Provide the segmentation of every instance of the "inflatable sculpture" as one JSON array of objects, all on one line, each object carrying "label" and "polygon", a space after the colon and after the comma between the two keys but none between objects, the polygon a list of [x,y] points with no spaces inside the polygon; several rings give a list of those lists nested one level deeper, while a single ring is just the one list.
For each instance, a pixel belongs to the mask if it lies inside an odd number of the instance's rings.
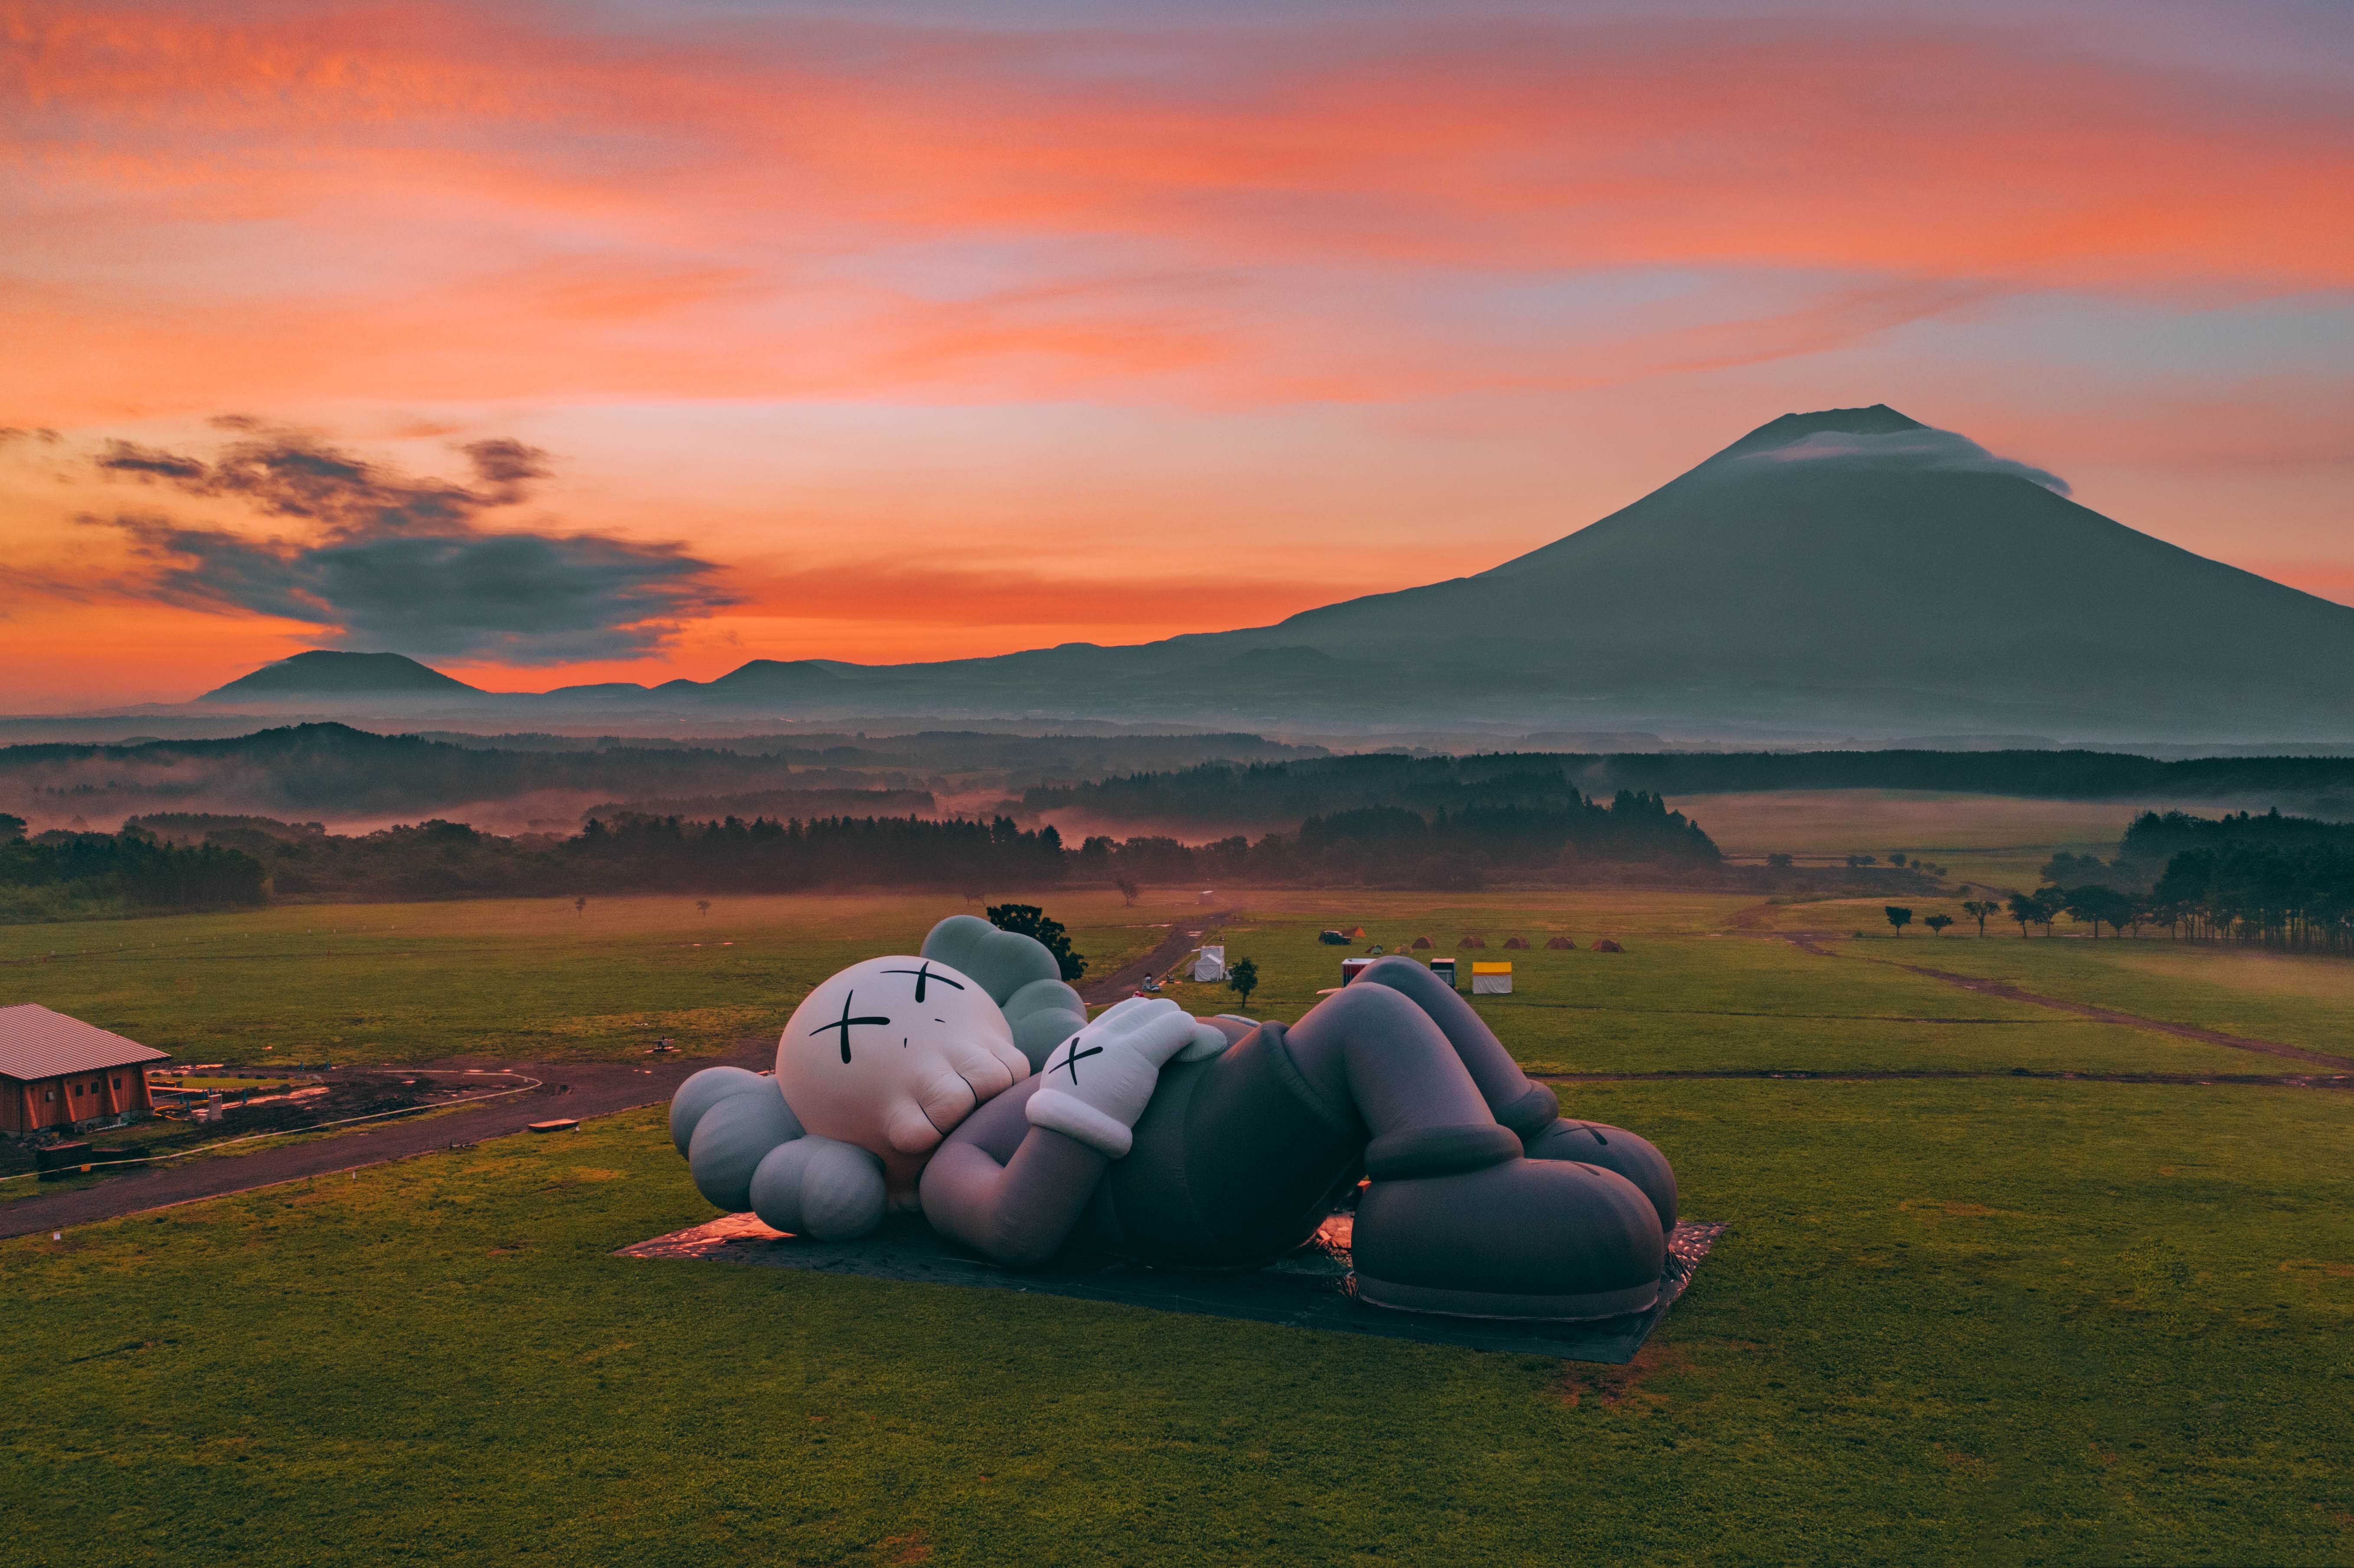
[{"label": "inflatable sculpture", "polygon": [[1196,1020],[1170,1001],[1131,997],[1091,1021],[1042,945],[966,916],[936,926],[917,956],[872,959],[834,974],[802,1001],[780,1037],[774,1079],[737,1068],[707,1068],[684,1083],[671,1107],[671,1132],[698,1189],[718,1207],[823,1240],[864,1235],[892,1209],[916,1211],[948,1237],[1012,1267],[1090,1252],[1173,1268],[1257,1268],[1303,1245],[1361,1181],[1352,1243],[1359,1299],[1388,1308],[1489,1318],[1564,1320],[1614,1317],[1654,1305],[1677,1213],[1674,1173],[1655,1147],[1621,1128],[1560,1118],[1554,1092],[1528,1079],[1467,1001],[1410,958],[1385,957],[1289,1026],[1229,1016]]}]

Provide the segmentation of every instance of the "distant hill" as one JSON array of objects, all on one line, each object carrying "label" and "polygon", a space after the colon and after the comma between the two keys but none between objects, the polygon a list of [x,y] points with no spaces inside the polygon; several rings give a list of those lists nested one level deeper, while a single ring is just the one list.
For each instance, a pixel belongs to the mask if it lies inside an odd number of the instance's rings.
[{"label": "distant hill", "polygon": [[202,695],[198,702],[228,702],[255,698],[275,700],[317,695],[347,696],[357,694],[444,696],[483,694],[479,690],[403,655],[391,652],[366,653],[313,650],[265,666]]},{"label": "distant hill", "polygon": [[[757,660],[716,681],[571,687],[537,696],[482,694],[395,655],[304,654],[223,687],[206,701],[309,694],[467,697],[542,715],[616,711],[842,717],[867,715],[1348,728],[1514,728],[1589,735],[1641,731],[1722,736],[2062,736],[2091,742],[2342,742],[2354,736],[2354,610],[2166,544],[2075,503],[2058,480],[1881,405],[1781,416],[1617,513],[1479,575],[1335,603],[1268,626],[1119,647],[1072,644],[984,659],[891,666]],[[383,685],[303,683],[338,661],[384,660]]]}]

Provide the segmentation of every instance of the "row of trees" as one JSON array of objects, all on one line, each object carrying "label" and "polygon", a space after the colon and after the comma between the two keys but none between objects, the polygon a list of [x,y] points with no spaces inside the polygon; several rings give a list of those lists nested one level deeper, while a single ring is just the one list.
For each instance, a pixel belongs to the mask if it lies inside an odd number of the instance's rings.
[{"label": "row of trees", "polygon": [[1606,806],[1583,800],[1561,810],[1503,806],[1430,813],[1380,807],[1311,818],[1297,832],[1189,845],[1171,837],[1092,838],[1071,849],[1053,826],[1025,829],[1008,818],[941,821],[912,816],[697,821],[623,811],[590,819],[578,835],[503,837],[440,819],[352,837],[255,818],[208,832],[201,847],[181,848],[134,827],[120,834],[49,834],[14,846],[0,876],[121,892],[143,906],[260,902],[266,891],[305,899],[410,899],[493,895],[569,895],[588,891],[751,892],[842,887],[936,887],[965,892],[1076,883],[1128,886],[1233,883],[1475,887],[1495,874],[1551,875],[1598,834],[1622,846],[1648,845],[1646,858],[1708,868],[1719,863],[1714,844],[1656,796],[1626,793]]},{"label": "row of trees", "polygon": [[1130,775],[1082,785],[1033,789],[1023,796],[1026,810],[1078,810],[1090,817],[1184,828],[1253,821],[1301,822],[1286,853],[1317,858],[1340,846],[1365,846],[1385,854],[1466,856],[1522,863],[1574,853],[1582,860],[1717,864],[1720,853],[1705,833],[1649,790],[1621,789],[1606,803],[1577,789],[1554,758],[1506,756],[1458,758],[1370,755],[1241,766],[1221,763],[1174,771]]},{"label": "row of trees", "polygon": [[134,829],[115,834],[58,832],[27,839],[23,819],[0,813],[0,886],[52,890],[91,902],[115,901],[140,909],[179,909],[256,905],[264,901],[266,869],[254,856],[223,846],[178,847]]},{"label": "row of trees", "polygon": [[[2163,925],[2177,938],[2259,945],[2294,951],[2354,953],[2354,853],[2318,848],[2297,851],[2243,845],[2215,851],[2189,851],[2173,857],[2153,888],[2144,891],[2090,883],[2071,887],[2050,885],[2009,895],[2003,903],[1964,901],[1963,910],[1978,920],[1981,936],[1987,916],[2001,912],[2019,926],[2022,938],[2036,926],[2049,936],[2061,916],[2090,927],[2096,940],[2105,926],[2113,933],[2138,933],[2144,924]],[[1912,919],[1912,909],[1891,906],[1884,913],[1899,933]],[[1921,923],[1941,932],[1952,920],[1935,914]]]}]

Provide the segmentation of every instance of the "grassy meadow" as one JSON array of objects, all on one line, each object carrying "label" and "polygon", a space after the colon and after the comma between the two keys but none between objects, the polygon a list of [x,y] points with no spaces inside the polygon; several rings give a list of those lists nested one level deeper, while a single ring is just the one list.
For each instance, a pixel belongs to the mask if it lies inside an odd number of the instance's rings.
[{"label": "grassy meadow", "polygon": [[[413,1064],[455,1057],[545,1062],[633,1056],[662,1036],[691,1054],[720,1051],[749,1034],[773,1033],[801,993],[838,967],[879,951],[912,950],[935,920],[980,908],[937,895],[712,897],[706,913],[689,896],[593,898],[578,912],[569,899],[275,907],[231,914],[0,927],[0,1005],[37,1001],[191,1062],[266,1063],[280,1060]],[[1147,953],[1194,905],[1149,897],[1131,909],[1109,892],[1050,896],[1048,902],[1097,975]]]},{"label": "grassy meadow", "polygon": [[2032,888],[2041,865],[2058,852],[2111,857],[2126,825],[2142,810],[2180,809],[2210,816],[2228,807],[2212,800],[2075,801],[1909,790],[1797,790],[1677,796],[1672,804],[1703,827],[1728,856],[1753,861],[1773,853],[1788,853],[1808,863],[1861,853],[1885,859],[1894,851],[1947,868],[1948,880],[2009,888]]},{"label": "grassy meadow", "polygon": [[[1783,1079],[1730,1076],[1563,1085],[1571,1111],[1645,1131],[1678,1163],[1687,1213],[1732,1227],[1633,1367],[1579,1365],[1004,1293],[611,1255],[615,1248],[707,1218],[653,1110],[0,1245],[14,1397],[0,1413],[12,1562],[60,1563],[2316,1563],[2354,1562],[2354,1093],[2308,1087],[2056,1080],[2045,1072],[2283,1073],[2292,1064],[1970,993],[1882,959],[2000,977],[2042,993],[2346,1053],[2354,966],[2126,941],[1886,934],[1875,905],[1612,891],[1553,894],[1243,893],[1220,936],[1265,977],[1248,1012],[1295,1019],[1363,946],[1479,935],[1515,967],[1516,994],[1478,1003],[1524,1063],[1556,1073],[1965,1073],[1980,1076]],[[699,1050],[773,1030],[801,988],[849,958],[911,945],[952,900],[877,897],[599,902],[373,906],[0,929],[0,1002],[39,1000],[194,1058],[627,1055],[658,1033]],[[1043,899],[1105,973],[1199,912],[1175,898],[1052,894]],[[1225,990],[1182,984],[1171,993],[1198,1012],[1235,1007]],[[1836,931],[1825,958],[1778,938],[1782,931]],[[1316,942],[1326,925],[1366,928],[1347,950]],[[1575,951],[1501,950],[1563,932]]]}]

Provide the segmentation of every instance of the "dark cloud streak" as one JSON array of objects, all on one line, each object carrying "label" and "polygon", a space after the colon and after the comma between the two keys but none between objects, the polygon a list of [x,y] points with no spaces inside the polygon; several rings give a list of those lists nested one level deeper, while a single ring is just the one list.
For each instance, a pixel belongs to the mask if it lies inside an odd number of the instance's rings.
[{"label": "dark cloud streak", "polygon": [[258,514],[306,525],[305,536],[260,538],[221,527],[192,526],[152,512],[82,519],[120,532],[151,572],[148,592],[162,602],[217,612],[246,610],[328,628],[330,645],[390,649],[419,656],[483,657],[523,665],[632,657],[660,649],[685,620],[734,601],[716,581],[718,567],[676,544],[642,544],[594,534],[486,529],[482,515],[528,500],[533,482],[549,476],[545,453],[514,439],[482,440],[462,448],[475,474],[473,485],[409,476],[297,433],[237,417],[215,424],[250,434],[210,461],[113,440],[94,461],[101,474],[243,504]]}]

